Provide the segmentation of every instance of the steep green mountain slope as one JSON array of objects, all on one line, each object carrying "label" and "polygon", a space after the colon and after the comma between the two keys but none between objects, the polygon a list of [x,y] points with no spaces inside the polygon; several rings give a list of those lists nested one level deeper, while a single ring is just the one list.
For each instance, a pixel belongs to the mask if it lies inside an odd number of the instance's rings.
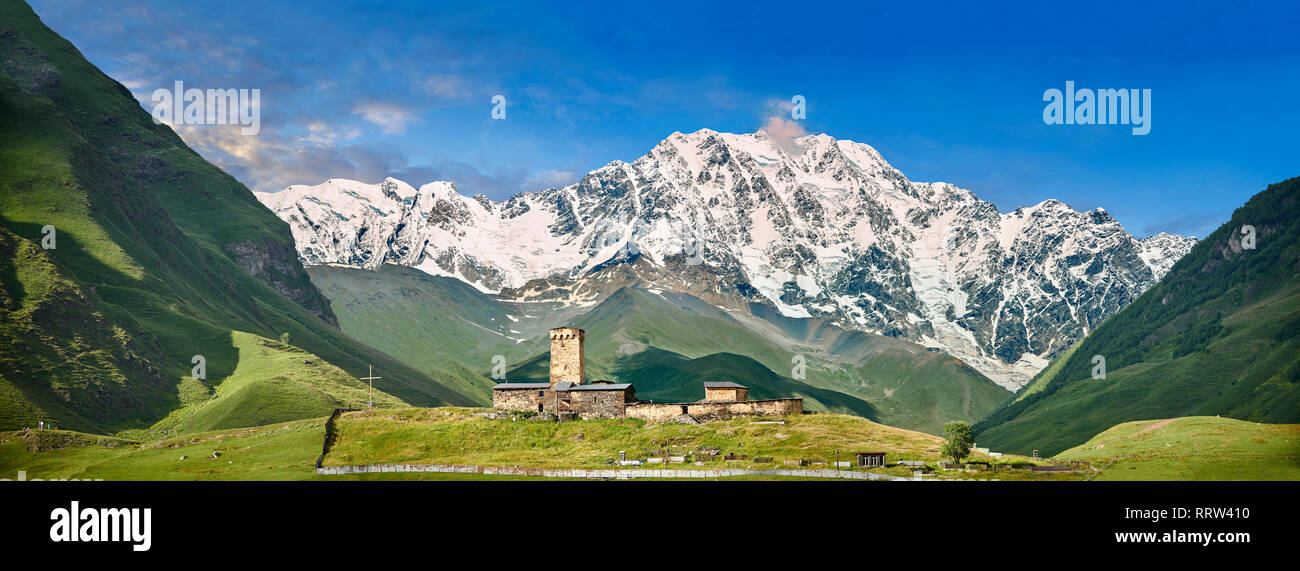
[{"label": "steep green mountain slope", "polygon": [[492,381],[475,371],[490,373],[494,356],[501,355],[509,362],[514,362],[538,351],[546,351],[548,344],[545,328],[520,322],[513,309],[485,295],[457,279],[435,276],[403,266],[386,265],[374,271],[334,266],[314,266],[307,269],[313,282],[328,299],[343,332],[385,352],[422,371],[435,371],[440,380],[459,375],[464,378],[463,390],[490,401]]},{"label": "steep green mountain slope", "polygon": [[[49,421],[65,427],[100,433],[146,428],[187,405],[193,356],[202,355],[206,362],[205,390],[214,390],[241,367],[241,353],[233,332],[247,332],[273,339],[287,333],[291,343],[359,377],[373,363],[384,378],[376,386],[409,404],[481,403],[482,397],[447,385],[337,331],[332,312],[296,259],[287,226],[259,204],[245,187],[194,153],[166,125],[156,125],[126,89],[90,65],[73,46],[52,32],[22,2],[0,1],[0,427],[13,428]],[[46,226],[54,228],[55,248],[41,248]]]},{"label": "steep green mountain slope", "polygon": [[[1290,423],[1300,421],[1300,179],[1291,179],[1268,187],[1234,212],[1232,219],[1196,246],[1163,280],[1050,365],[1018,397],[976,425],[979,444],[998,450],[1052,454],[1084,442],[1093,435],[1121,422],[1195,415],[1221,415],[1257,422]],[[1091,379],[1094,356],[1103,356],[1108,369],[1104,379]],[[1255,249],[1243,248],[1244,227],[1254,227]]]}]

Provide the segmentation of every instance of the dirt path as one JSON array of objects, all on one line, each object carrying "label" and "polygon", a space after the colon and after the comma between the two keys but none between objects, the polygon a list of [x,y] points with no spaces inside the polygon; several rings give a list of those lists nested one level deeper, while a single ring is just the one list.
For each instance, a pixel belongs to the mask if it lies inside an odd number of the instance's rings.
[{"label": "dirt path", "polygon": [[1160,421],[1143,428],[1135,433],[1133,434],[1140,434],[1156,430],[1164,427],[1171,423],[1177,419],[1169,419]]}]

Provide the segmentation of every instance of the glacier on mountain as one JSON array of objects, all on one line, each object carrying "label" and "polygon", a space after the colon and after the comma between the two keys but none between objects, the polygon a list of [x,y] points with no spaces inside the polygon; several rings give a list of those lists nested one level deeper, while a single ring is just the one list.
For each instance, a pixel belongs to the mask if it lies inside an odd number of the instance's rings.
[{"label": "glacier on mountain", "polygon": [[1168,234],[1136,239],[1102,208],[1081,213],[1054,199],[1007,213],[952,184],[911,182],[868,145],[817,134],[780,145],[765,133],[733,134],[703,130],[689,134],[675,133],[633,162],[613,161],[569,186],[517,194],[497,203],[482,195],[462,196],[452,182],[432,182],[417,188],[392,177],[374,185],[340,178],[256,196],[290,226],[303,262],[374,268],[389,262],[460,279],[483,291],[521,298],[545,284],[581,282],[616,266],[655,267],[658,275],[689,273],[691,287],[707,289],[719,298],[767,303],[790,317],[809,317],[940,347],[1012,391],[1024,384],[1054,356],[1150,287],[1195,244],[1195,239]]}]

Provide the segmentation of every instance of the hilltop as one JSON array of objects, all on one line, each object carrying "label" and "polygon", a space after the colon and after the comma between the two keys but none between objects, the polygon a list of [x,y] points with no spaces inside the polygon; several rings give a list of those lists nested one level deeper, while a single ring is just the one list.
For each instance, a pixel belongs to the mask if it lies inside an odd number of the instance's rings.
[{"label": "hilltop", "polygon": [[1097,480],[1300,480],[1300,425],[1263,424],[1218,417],[1184,417],[1161,420],[1151,420],[1123,423],[1098,434],[1087,442],[1057,455],[1055,459],[1091,461],[1098,466],[1110,464]]},{"label": "hilltop", "polygon": [[[686,458],[681,464],[668,464],[669,469],[774,469],[795,466],[834,469],[833,461],[854,462],[856,452],[885,452],[888,465],[903,460],[921,461],[933,468],[938,464],[941,439],[932,435],[878,424],[853,415],[818,413],[776,417],[742,417],[699,424],[657,423],[629,418],[585,420],[558,422],[536,419],[533,414],[460,408],[394,409],[346,413],[337,420],[337,439],[324,459],[323,466],[390,464],[441,464],[547,468],[609,469],[622,451],[627,459],[647,461],[667,454]],[[940,477],[986,479],[1082,479],[1084,474],[1043,474],[1021,469],[981,472],[939,471]],[[976,452],[968,459],[1024,468],[1034,462],[1022,457],[1006,456],[995,458]],[[910,467],[896,466],[869,470],[904,477],[913,475]],[[657,467],[651,464],[631,468]]]}]

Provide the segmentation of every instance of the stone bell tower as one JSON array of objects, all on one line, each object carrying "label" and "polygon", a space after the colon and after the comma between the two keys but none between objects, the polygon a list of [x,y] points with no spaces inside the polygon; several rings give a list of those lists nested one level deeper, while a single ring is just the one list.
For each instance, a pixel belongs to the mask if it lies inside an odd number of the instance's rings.
[{"label": "stone bell tower", "polygon": [[550,384],[552,388],[559,382],[569,382],[575,385],[583,384],[585,377],[584,348],[585,332],[581,329],[564,327],[550,330],[551,347],[550,352]]}]

